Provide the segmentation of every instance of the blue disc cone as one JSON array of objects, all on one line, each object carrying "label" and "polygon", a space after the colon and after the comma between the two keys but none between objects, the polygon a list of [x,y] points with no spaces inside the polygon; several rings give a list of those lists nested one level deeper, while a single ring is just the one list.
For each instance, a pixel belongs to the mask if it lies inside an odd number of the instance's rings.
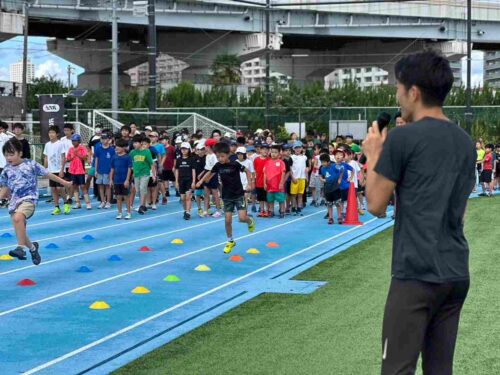
[{"label": "blue disc cone", "polygon": [[0,236],[3,238],[9,238],[13,237],[11,234],[6,232],[7,233],[4,233]]},{"label": "blue disc cone", "polygon": [[54,243],[50,243],[44,247],[47,249],[56,249],[60,247],[56,244]]},{"label": "blue disc cone", "polygon": [[117,255],[113,255],[109,257],[108,260],[109,261],[119,261],[123,259]]},{"label": "blue disc cone", "polygon": [[76,272],[85,273],[93,272],[92,271],[89,267],[85,266],[81,266]]},{"label": "blue disc cone", "polygon": [[93,236],[89,235],[85,235],[83,238],[83,240],[93,240],[94,238]]}]

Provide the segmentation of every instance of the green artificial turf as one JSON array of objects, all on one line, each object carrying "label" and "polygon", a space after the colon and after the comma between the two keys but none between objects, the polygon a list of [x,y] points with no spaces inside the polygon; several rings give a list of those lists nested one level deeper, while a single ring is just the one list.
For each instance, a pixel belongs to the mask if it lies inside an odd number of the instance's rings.
[{"label": "green artificial turf", "polygon": [[[384,305],[390,279],[391,242],[392,230],[387,230],[304,272],[296,279],[327,281],[327,285],[310,295],[293,295],[267,294],[254,299],[116,371],[114,375],[161,374],[307,374],[358,375],[379,373],[381,354],[380,336]],[[466,234],[470,244],[471,288],[463,310],[455,359],[455,374],[500,374],[500,229],[497,224],[500,212],[500,197],[470,200],[466,219]]]}]

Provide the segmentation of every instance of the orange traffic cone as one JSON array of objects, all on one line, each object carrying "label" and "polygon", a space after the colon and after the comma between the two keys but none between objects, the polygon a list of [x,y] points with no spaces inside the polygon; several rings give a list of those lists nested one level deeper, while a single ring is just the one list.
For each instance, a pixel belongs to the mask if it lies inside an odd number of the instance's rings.
[{"label": "orange traffic cone", "polygon": [[350,184],[348,195],[346,215],[345,219],[343,223],[345,225],[362,225],[358,218],[357,201],[355,187],[353,181]]}]

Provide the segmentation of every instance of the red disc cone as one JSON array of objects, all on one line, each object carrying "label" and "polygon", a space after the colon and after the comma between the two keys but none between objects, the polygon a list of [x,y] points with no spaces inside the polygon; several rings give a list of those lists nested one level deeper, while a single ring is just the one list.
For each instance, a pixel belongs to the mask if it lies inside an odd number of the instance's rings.
[{"label": "red disc cone", "polygon": [[345,219],[343,223],[345,225],[363,225],[359,220],[358,215],[357,204],[357,200],[355,188],[353,181],[350,184],[348,195],[346,215]]}]

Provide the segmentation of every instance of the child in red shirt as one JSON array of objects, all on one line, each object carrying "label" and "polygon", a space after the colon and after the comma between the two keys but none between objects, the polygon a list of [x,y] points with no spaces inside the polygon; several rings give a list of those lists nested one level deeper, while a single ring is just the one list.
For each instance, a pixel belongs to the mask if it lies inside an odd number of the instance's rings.
[{"label": "child in red shirt", "polygon": [[480,181],[482,185],[483,191],[479,196],[487,196],[491,197],[493,194],[492,178],[493,170],[493,156],[492,154],[494,146],[493,144],[486,144],[485,147],[485,155],[482,161],[482,171],[480,177]]},{"label": "child in red shirt", "polygon": [[70,177],[71,175],[72,186],[70,190],[70,197],[74,195],[75,203],[74,209],[80,209],[81,205],[79,195],[79,189],[81,188],[83,192],[87,210],[91,210],[91,204],[87,189],[85,185],[85,160],[87,159],[88,155],[87,149],[81,144],[81,138],[79,134],[73,134],[71,139],[73,147],[68,150],[66,158],[70,162],[69,169]]},{"label": "child in red shirt", "polygon": [[[260,211],[257,217],[268,217],[267,211],[269,211],[269,206],[267,205],[267,193],[264,187],[264,168],[268,160],[270,160],[268,156],[268,144],[262,144],[260,151],[260,156],[254,160],[255,179],[255,187],[257,199],[259,202],[260,207]],[[268,209],[266,211],[266,204]]]},{"label": "child in red shirt", "polygon": [[264,176],[264,188],[267,192],[268,212],[268,217],[274,216],[274,202],[278,202],[280,209],[280,218],[285,218],[285,191],[284,187],[286,174],[286,170],[285,163],[279,159],[281,147],[277,145],[273,145],[271,148],[271,159],[266,162],[263,172]]}]

